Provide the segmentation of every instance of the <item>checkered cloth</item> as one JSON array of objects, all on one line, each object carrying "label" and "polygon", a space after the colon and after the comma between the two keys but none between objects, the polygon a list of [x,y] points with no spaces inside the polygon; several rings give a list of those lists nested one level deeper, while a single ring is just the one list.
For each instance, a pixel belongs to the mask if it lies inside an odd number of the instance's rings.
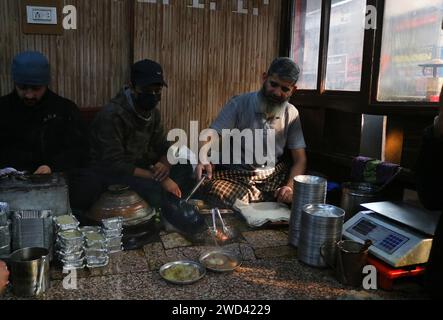
[{"label": "checkered cloth", "polygon": [[289,165],[283,161],[273,169],[259,171],[233,170],[228,170],[216,171],[213,175],[213,179],[202,187],[202,190],[206,196],[206,200],[209,204],[224,208],[232,208],[235,202],[239,200],[246,203],[275,201],[274,195],[275,191],[284,185],[289,177]]}]

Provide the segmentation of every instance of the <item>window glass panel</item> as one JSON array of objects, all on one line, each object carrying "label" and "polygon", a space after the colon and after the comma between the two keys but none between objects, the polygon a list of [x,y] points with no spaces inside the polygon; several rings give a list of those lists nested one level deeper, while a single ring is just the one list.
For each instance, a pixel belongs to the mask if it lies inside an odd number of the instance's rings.
[{"label": "window glass panel", "polygon": [[292,31],[291,52],[290,56],[298,63],[302,70],[302,73],[299,81],[297,85],[299,89],[317,89],[318,69],[319,46],[320,36],[321,14],[321,0],[295,0],[292,21]]},{"label": "window glass panel", "polygon": [[443,82],[443,57],[442,20],[443,0],[403,0],[400,6],[397,0],[387,0],[385,4],[380,70],[378,100],[383,101],[437,101],[439,92]]},{"label": "window glass panel", "polygon": [[362,67],[365,26],[366,8],[366,0],[333,0],[332,3],[330,24],[326,84],[326,90],[353,91],[360,91]]}]

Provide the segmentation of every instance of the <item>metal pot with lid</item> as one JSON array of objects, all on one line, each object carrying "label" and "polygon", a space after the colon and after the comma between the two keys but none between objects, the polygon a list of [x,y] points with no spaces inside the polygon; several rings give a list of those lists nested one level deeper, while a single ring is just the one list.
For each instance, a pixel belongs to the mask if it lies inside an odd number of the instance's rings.
[{"label": "metal pot with lid", "polygon": [[89,218],[100,224],[102,220],[117,217],[122,217],[124,220],[123,224],[125,227],[129,227],[141,224],[151,220],[155,216],[155,212],[144,199],[143,199],[135,192],[130,189],[129,186],[119,185],[113,185],[108,188],[108,191],[104,193],[91,209],[90,212]]}]

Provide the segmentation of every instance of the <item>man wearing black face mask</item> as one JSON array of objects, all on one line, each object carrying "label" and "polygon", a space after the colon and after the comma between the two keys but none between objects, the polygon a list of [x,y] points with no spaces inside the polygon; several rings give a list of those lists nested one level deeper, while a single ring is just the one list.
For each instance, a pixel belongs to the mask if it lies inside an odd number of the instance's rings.
[{"label": "man wearing black face mask", "polygon": [[[163,77],[162,67],[156,62],[149,60],[144,60],[134,64],[131,69],[131,83],[122,90],[97,116],[91,126],[91,148],[92,168],[95,176],[85,187],[89,190],[78,193],[79,197],[71,200],[74,208],[87,210],[110,185],[127,185],[145,199],[152,206],[159,206],[163,192],[171,193],[178,197],[182,197],[182,190],[175,181],[185,174],[181,169],[179,173],[169,163],[167,159],[167,152],[171,145],[167,140],[165,132],[161,123],[160,111],[156,108],[161,100],[162,89],[167,85]],[[189,178],[192,174],[192,168],[189,166]]]}]

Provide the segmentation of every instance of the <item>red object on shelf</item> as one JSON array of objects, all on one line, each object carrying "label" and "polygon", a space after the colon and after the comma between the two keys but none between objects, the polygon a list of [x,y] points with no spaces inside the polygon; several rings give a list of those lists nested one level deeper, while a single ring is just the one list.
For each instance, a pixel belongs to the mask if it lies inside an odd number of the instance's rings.
[{"label": "red object on shelf", "polygon": [[393,289],[394,280],[401,278],[410,277],[414,277],[419,276],[424,274],[426,270],[424,266],[416,266],[409,268],[393,268],[375,257],[369,256],[368,259],[368,264],[374,266],[377,270],[378,281],[378,285],[381,289],[389,291]]}]

